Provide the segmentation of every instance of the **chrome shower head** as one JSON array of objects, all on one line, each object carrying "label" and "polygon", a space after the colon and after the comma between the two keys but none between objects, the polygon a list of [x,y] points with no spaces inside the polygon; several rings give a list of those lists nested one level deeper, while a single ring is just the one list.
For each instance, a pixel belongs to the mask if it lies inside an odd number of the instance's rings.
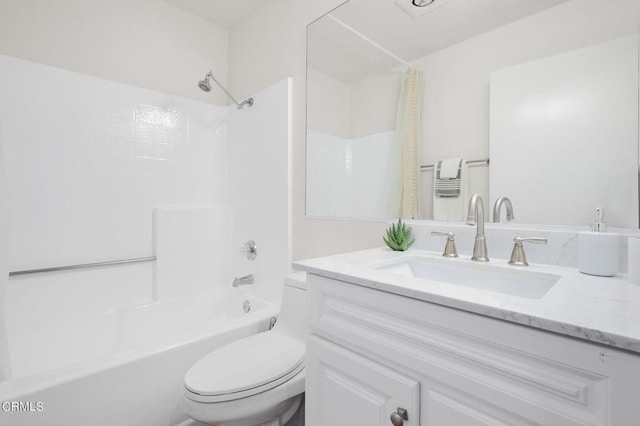
[{"label": "chrome shower head", "polygon": [[248,98],[243,101],[239,104],[236,100],[222,84],[216,80],[211,71],[209,71],[206,75],[204,80],[199,81],[198,85],[200,89],[206,92],[210,92],[212,88],[211,85],[211,80],[217,84],[225,93],[236,105],[238,109],[242,109],[244,105],[248,105],[251,107],[253,104],[253,98]]},{"label": "chrome shower head", "polygon": [[206,92],[210,92],[211,90],[211,85],[209,79],[209,75],[208,73],[204,80],[199,81],[198,84],[199,88],[204,91]]}]

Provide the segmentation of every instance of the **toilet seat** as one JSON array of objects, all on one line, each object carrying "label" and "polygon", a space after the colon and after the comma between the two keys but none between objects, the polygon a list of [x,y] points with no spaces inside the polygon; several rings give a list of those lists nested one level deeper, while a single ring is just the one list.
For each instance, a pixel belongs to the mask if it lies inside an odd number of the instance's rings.
[{"label": "toilet seat", "polygon": [[280,385],[294,377],[304,369],[305,347],[304,343],[275,331],[256,334],[239,340],[215,350],[195,364],[185,375],[185,396],[193,401],[211,403],[229,401],[247,397],[261,393]]}]

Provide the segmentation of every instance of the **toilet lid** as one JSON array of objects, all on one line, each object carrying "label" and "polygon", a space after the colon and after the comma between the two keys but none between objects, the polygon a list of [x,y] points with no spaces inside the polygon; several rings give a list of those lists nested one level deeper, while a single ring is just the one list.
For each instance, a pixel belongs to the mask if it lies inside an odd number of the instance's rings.
[{"label": "toilet lid", "polygon": [[305,347],[304,343],[277,332],[272,331],[261,333],[244,338],[224,346],[210,353],[195,364],[187,373],[185,377],[185,386],[188,392],[207,397],[218,397],[211,399],[218,401],[234,399],[255,394],[276,386],[299,372],[304,366]]}]

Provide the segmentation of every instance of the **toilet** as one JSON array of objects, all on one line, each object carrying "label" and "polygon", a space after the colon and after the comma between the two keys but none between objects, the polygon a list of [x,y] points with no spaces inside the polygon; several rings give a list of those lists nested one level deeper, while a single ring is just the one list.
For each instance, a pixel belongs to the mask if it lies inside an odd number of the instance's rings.
[{"label": "toilet", "polygon": [[246,337],[214,350],[191,367],[185,375],[182,408],[189,417],[202,423],[220,426],[283,426],[295,414],[303,400],[305,381],[305,342],[307,330],[306,311],[306,276],[304,271],[286,276],[279,317],[272,330]]}]

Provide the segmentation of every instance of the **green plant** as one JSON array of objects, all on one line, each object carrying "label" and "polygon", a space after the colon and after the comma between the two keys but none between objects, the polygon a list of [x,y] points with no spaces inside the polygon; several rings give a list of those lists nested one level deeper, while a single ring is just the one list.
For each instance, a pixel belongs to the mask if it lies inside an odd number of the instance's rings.
[{"label": "green plant", "polygon": [[405,251],[415,242],[415,238],[411,240],[411,228],[406,226],[399,217],[397,225],[394,223],[392,223],[391,227],[386,230],[387,237],[382,237],[388,247],[395,251]]}]

